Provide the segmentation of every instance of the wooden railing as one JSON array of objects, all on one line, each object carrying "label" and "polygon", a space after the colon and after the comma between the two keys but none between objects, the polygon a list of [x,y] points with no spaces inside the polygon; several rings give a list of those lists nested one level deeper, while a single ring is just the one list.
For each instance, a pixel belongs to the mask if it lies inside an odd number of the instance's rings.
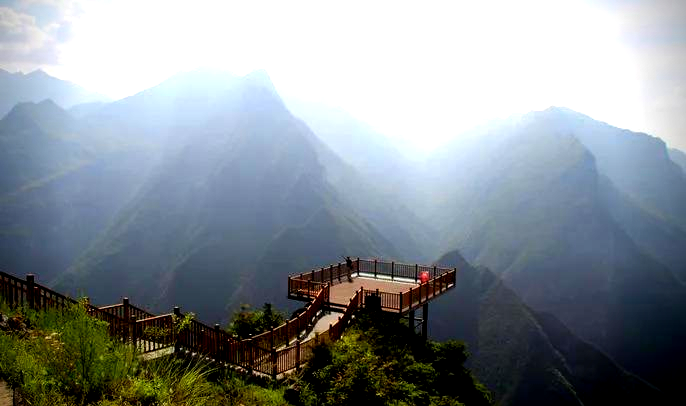
[{"label": "wooden railing", "polygon": [[422,273],[426,273],[429,278],[427,282],[400,292],[364,291],[361,300],[363,305],[368,297],[373,295],[380,296],[381,306],[383,310],[403,313],[417,307],[455,285],[456,281],[456,269],[433,266],[424,266],[416,264],[406,264],[373,260],[367,260],[356,258],[351,269],[342,264],[332,265],[304,273],[288,276],[288,292],[290,297],[301,298],[313,297],[312,286],[317,284],[328,283],[332,286],[347,281],[348,275],[391,278],[390,280],[419,283]]},{"label": "wooden railing", "polygon": [[[457,270],[444,268],[402,264],[372,260],[361,260],[357,258],[350,269],[342,263],[288,277],[288,295],[312,299],[305,309],[296,316],[277,327],[249,339],[238,339],[217,325],[209,326],[197,320],[186,320],[178,307],[171,314],[156,315],[129,303],[128,298],[124,298],[121,304],[98,307],[85,303],[88,314],[108,323],[108,331],[111,336],[121,341],[132,344],[141,354],[173,347],[175,352],[186,351],[202,355],[218,362],[235,365],[275,377],[280,374],[298,368],[311,357],[313,348],[319,344],[338,340],[358,309],[364,306],[368,298],[373,295],[380,297],[381,306],[383,310],[403,312],[413,309],[455,285]],[[331,286],[347,280],[354,275],[366,274],[394,279],[412,279],[417,281],[421,272],[428,272],[431,278],[428,282],[400,293],[359,290],[351,297],[342,314],[327,330],[303,342],[300,338],[316,321],[318,314],[326,309],[329,303]],[[36,309],[61,309],[79,302],[36,283],[33,275],[27,275],[25,281],[0,271],[0,296],[11,306],[24,306]]]}]

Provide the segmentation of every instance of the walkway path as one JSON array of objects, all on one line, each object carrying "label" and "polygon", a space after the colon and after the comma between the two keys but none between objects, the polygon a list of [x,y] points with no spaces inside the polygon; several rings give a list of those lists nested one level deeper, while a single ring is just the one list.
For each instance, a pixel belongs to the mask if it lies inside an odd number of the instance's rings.
[{"label": "walkway path", "polygon": [[338,319],[343,313],[331,312],[322,316],[318,319],[311,331],[302,341],[306,341],[310,339],[315,337],[315,333],[321,334],[329,329],[330,325],[335,324]]},{"label": "walkway path", "polygon": [[0,406],[13,406],[13,393],[11,389],[8,384],[4,381],[0,379]]}]

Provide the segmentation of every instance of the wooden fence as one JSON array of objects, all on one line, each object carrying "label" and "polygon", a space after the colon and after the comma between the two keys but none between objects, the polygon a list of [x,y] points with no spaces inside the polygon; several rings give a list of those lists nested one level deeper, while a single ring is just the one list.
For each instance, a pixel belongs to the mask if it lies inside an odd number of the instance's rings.
[{"label": "wooden fence", "polygon": [[[313,348],[317,345],[339,339],[359,308],[364,306],[367,298],[373,295],[379,296],[383,309],[402,313],[422,304],[455,285],[456,270],[452,269],[358,259],[353,262],[352,269],[339,264],[288,277],[288,295],[311,299],[305,309],[296,316],[279,326],[249,339],[238,339],[217,325],[209,326],[197,320],[186,320],[178,307],[171,314],[157,315],[135,306],[126,297],[120,304],[98,307],[86,303],[86,311],[93,317],[108,323],[108,334],[120,341],[133,344],[140,353],[147,353],[174,347],[174,352],[185,351],[201,355],[219,362],[238,366],[275,377],[280,374],[298,368],[312,356]],[[351,297],[341,316],[324,331],[304,341],[300,340],[315,323],[319,314],[326,309],[329,303],[331,286],[344,281],[353,275],[368,274],[385,277],[411,279],[417,281],[421,272],[428,272],[432,280],[407,291],[395,293],[359,290]],[[0,296],[11,306],[39,309],[61,309],[76,304],[76,300],[36,283],[33,275],[28,275],[24,280],[0,271]]]}]

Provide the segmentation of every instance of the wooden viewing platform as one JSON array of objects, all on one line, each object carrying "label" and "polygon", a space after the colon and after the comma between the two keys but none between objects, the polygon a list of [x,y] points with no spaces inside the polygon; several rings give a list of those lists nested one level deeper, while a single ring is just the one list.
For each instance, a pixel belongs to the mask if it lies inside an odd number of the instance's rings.
[{"label": "wooden viewing platform", "polygon": [[[457,270],[435,266],[424,266],[416,264],[406,264],[373,260],[362,260],[358,258],[352,262],[352,268],[340,263],[288,277],[288,297],[295,300],[311,301],[318,290],[324,286],[329,287],[329,293],[325,303],[330,310],[343,311],[344,315],[348,313],[348,307],[367,307],[369,302],[377,306],[383,311],[403,315],[407,313],[410,327],[414,330],[416,321],[420,321],[423,337],[427,339],[428,302],[455,287]],[[422,319],[415,319],[415,311],[421,307],[422,311]],[[427,279],[424,283],[420,283],[423,273]]]},{"label": "wooden viewing platform", "polygon": [[[122,303],[99,307],[86,303],[86,310],[93,317],[108,322],[108,333],[116,339],[134,346],[141,354],[181,352],[190,352],[223,364],[231,365],[274,377],[300,367],[305,362],[311,358],[313,348],[318,344],[339,339],[359,308],[373,305],[384,311],[409,316],[413,329],[415,309],[423,308],[422,333],[426,338],[426,323],[429,301],[453,288],[456,282],[456,269],[402,264],[372,260],[362,260],[357,258],[351,268],[338,264],[288,277],[288,298],[309,302],[307,306],[296,316],[277,327],[249,339],[238,339],[217,325],[211,326],[192,319],[184,329],[178,328],[184,315],[177,306],[168,314],[156,315],[132,304],[124,297]],[[0,298],[15,307],[25,306],[34,309],[59,309],[78,303],[73,299],[36,283],[34,275],[27,275],[25,280],[0,271]],[[343,313],[327,328],[308,335],[321,315],[331,310]],[[425,283],[419,283],[422,273],[429,278]]]},{"label": "wooden viewing platform", "polygon": [[[374,260],[363,260],[356,258],[351,269],[341,263],[309,272],[288,276],[288,295],[290,299],[309,301],[314,297],[314,292],[324,285],[330,285],[330,293],[326,304],[335,309],[344,310],[357,290],[362,292],[360,305],[364,305],[367,297],[372,296],[380,297],[382,310],[403,314],[418,308],[428,301],[444,293],[455,286],[457,269],[404,264]],[[430,278],[426,283],[420,283],[420,277],[423,272]]]}]

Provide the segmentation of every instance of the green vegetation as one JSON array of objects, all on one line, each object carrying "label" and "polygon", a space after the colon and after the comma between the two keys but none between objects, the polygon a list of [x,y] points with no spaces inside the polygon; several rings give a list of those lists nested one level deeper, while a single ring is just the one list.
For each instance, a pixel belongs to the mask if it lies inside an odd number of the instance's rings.
[{"label": "green vegetation", "polygon": [[[112,340],[108,335],[106,323],[90,317],[80,303],[62,311],[35,312],[27,309],[12,310],[0,304],[0,313],[5,316],[0,331],[0,377],[16,388],[27,405],[172,406],[177,405],[311,405],[349,404],[382,405],[491,405],[490,394],[463,365],[467,358],[464,344],[452,341],[441,343],[425,342],[408,332],[408,328],[392,316],[361,314],[343,339],[331,345],[316,347],[314,359],[300,372],[278,382],[256,377],[247,377],[227,368],[214,368],[196,359],[179,357],[167,357],[146,361],[141,360],[131,347]],[[282,314],[266,305],[262,310],[237,313],[233,326],[239,321],[253,326],[280,320]]]},{"label": "green vegetation", "polygon": [[283,388],[247,379],[232,370],[216,370],[198,361],[167,357],[145,362],[140,360],[133,348],[115,341],[108,336],[105,323],[88,316],[83,306],[76,305],[63,311],[34,312],[26,309],[12,310],[3,305],[0,309],[0,313],[9,317],[11,329],[0,330],[0,377],[16,388],[27,405],[99,405],[103,406],[124,405],[215,405],[238,404],[283,405],[287,404],[283,399]]},{"label": "green vegetation", "polygon": [[296,384],[300,389],[296,402],[305,405],[388,405],[492,405],[490,393],[471,374],[463,365],[468,356],[463,342],[449,341],[444,343],[424,342],[420,337],[408,334],[409,327],[398,322],[396,317],[383,314],[360,314],[355,324],[341,340],[332,345],[316,347],[314,358],[305,369]]}]

